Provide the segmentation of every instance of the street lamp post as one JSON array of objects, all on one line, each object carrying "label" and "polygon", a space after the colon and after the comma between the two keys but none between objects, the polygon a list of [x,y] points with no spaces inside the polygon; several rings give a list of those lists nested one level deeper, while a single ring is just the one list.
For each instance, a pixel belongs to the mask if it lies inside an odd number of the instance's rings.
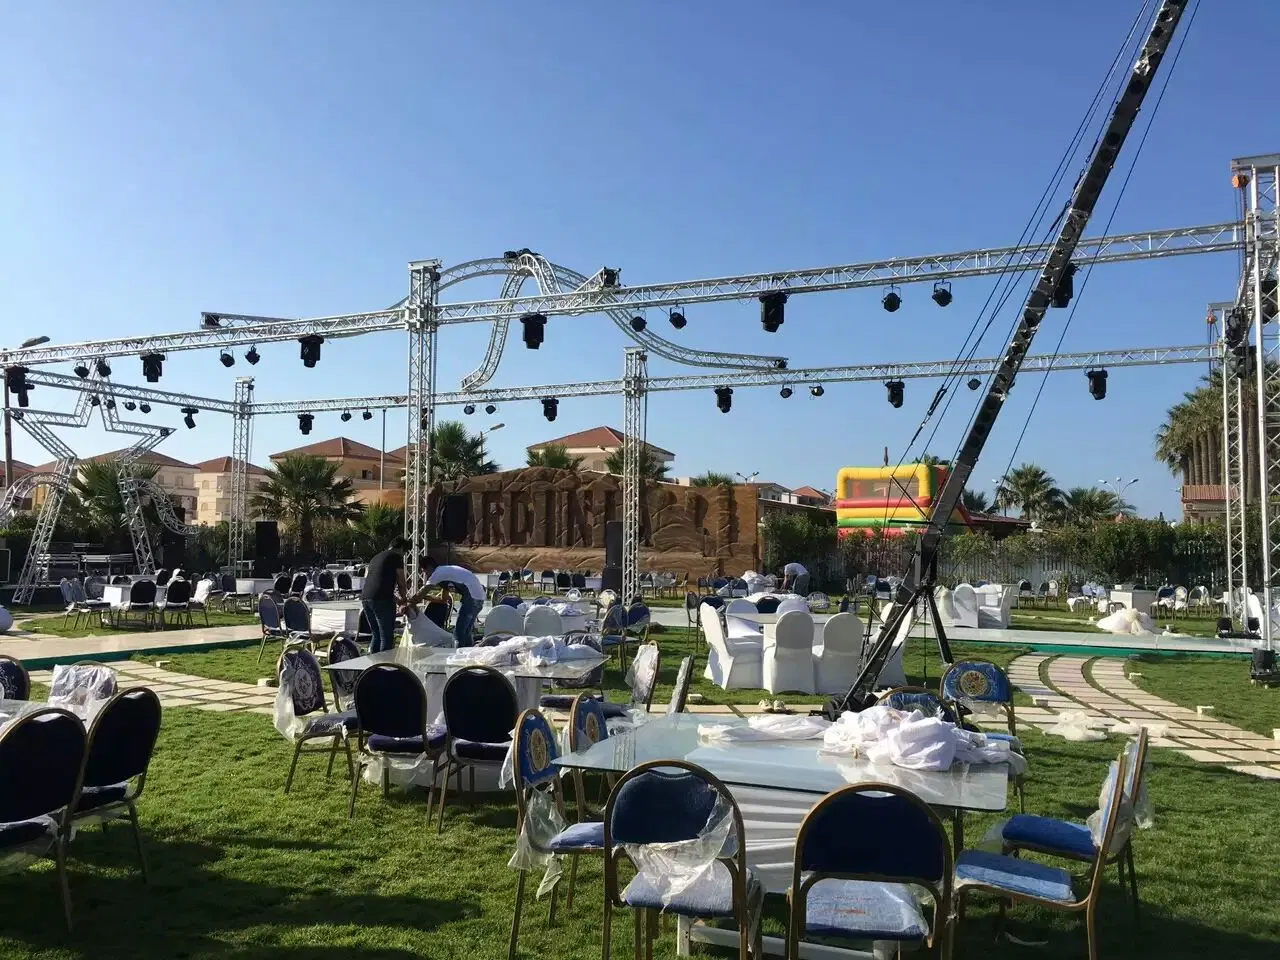
[{"label": "street lamp post", "polygon": [[993,478],[995,503],[992,505],[999,509],[1002,516],[1008,517],[1008,502],[1002,496],[1006,489],[1007,477],[1002,477],[997,479]]},{"label": "street lamp post", "polygon": [[1098,482],[1106,489],[1110,489],[1114,494],[1118,501],[1123,501],[1123,493],[1131,486],[1139,481],[1139,478],[1132,478],[1127,480],[1118,476],[1113,479],[1100,479]]},{"label": "street lamp post", "polygon": [[745,475],[740,472],[735,472],[736,477],[743,481],[744,484],[753,484],[759,475],[759,471],[755,471],[749,475]]},{"label": "street lamp post", "polygon": [[506,423],[500,422],[479,432],[480,452],[479,460],[482,467],[485,460],[484,443],[486,435],[496,432],[504,427]]},{"label": "street lamp post", "polygon": [[[3,396],[4,471],[3,477],[6,493],[12,486],[12,432],[10,406],[10,395],[7,375],[4,379]],[[21,345],[21,349],[25,349],[43,344],[49,341],[49,336],[39,336],[25,340]]]}]

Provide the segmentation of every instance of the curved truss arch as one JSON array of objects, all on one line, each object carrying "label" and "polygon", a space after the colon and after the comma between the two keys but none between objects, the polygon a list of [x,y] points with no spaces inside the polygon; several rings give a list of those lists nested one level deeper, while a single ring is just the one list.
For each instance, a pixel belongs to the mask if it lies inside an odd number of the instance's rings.
[{"label": "curved truss arch", "polygon": [[15,480],[0,503],[0,523],[6,523],[17,513],[17,504],[24,500],[39,487],[57,488],[65,494],[68,483],[58,474],[30,474]]},{"label": "curved truss arch", "polygon": [[152,503],[156,508],[161,524],[170,531],[186,537],[195,536],[198,527],[183,523],[176,515],[169,494],[154,481],[135,477],[134,483],[137,493],[149,497]]}]

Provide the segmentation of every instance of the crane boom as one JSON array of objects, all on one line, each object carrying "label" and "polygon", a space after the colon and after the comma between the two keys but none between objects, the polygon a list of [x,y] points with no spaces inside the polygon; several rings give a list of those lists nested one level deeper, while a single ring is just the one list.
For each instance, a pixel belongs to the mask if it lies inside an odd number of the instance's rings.
[{"label": "crane boom", "polygon": [[1188,0],[1164,0],[1155,14],[1139,56],[1083,172],[1075,186],[1061,228],[1023,310],[1022,317],[1003,356],[938,497],[918,549],[917,561],[904,577],[857,679],[844,697],[830,701],[824,711],[832,720],[845,710],[859,710],[872,703],[871,693],[904,619],[922,597],[931,603],[939,544],[1048,308],[1056,300],[1065,305],[1074,268],[1070,261],[1170,44]]}]

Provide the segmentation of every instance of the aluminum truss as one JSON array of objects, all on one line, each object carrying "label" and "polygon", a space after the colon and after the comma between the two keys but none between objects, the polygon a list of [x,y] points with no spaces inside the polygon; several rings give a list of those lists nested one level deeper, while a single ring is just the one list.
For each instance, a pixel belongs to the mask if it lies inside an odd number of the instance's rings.
[{"label": "aluminum truss", "polygon": [[248,467],[251,455],[252,439],[252,418],[251,404],[254,387],[254,377],[238,377],[235,382],[233,422],[233,436],[230,478],[228,533],[228,566],[234,575],[241,572],[241,564],[245,557],[245,545],[249,515],[248,506]]},{"label": "aluminum truss", "polygon": [[646,393],[647,355],[640,348],[627,348],[625,353],[622,499],[623,503],[623,552],[621,601],[627,605],[638,593],[638,560],[641,535],[641,505],[643,501],[643,477],[641,469],[641,452],[646,440]]},{"label": "aluminum truss", "polygon": [[434,425],[435,392],[438,326],[435,315],[441,279],[440,260],[426,260],[410,263],[410,293],[403,312],[408,335],[408,362],[407,433],[405,459],[405,535],[412,545],[406,560],[406,579],[411,592],[419,590],[423,585],[419,559],[426,554],[430,544],[428,505],[432,468],[430,442]]},{"label": "aluminum truss", "polygon": [[[1032,246],[981,249],[922,257],[905,258],[663,284],[576,290],[508,301],[502,299],[438,305],[436,321],[440,324],[496,321],[517,313],[540,312],[550,315],[580,315],[616,308],[629,314],[651,308],[753,298],[776,289],[796,294],[996,275],[1011,270],[1039,270],[1048,247]],[[0,351],[0,366],[37,365],[87,358],[125,356],[153,352],[165,353],[265,342],[287,341],[314,334],[331,338],[402,329],[405,310],[397,307],[370,312],[307,319],[260,317],[238,314],[204,314],[200,329],[171,334],[116,339]],[[1141,232],[1082,240],[1073,259],[1077,266],[1240,250],[1244,245],[1244,229],[1238,221],[1200,226]],[[488,265],[468,275],[499,272],[492,261],[477,261]],[[641,341],[652,353],[660,353],[654,343]]]},{"label": "aluminum truss", "polygon": [[1244,426],[1244,390],[1243,371],[1234,364],[1226,344],[1227,324],[1235,303],[1216,303],[1209,306],[1209,316],[1219,332],[1221,353],[1222,431],[1221,451],[1226,541],[1226,592],[1229,616],[1243,628],[1245,624],[1245,608],[1241,602],[1244,588],[1248,586],[1246,498],[1246,436]]}]

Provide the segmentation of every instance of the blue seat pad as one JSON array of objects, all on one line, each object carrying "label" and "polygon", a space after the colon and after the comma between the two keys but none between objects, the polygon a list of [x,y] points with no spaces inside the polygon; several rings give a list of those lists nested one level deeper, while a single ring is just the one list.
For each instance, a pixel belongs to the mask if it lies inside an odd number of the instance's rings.
[{"label": "blue seat pad", "polygon": [[27,820],[0,824],[0,849],[5,849],[20,846],[37,840],[43,837],[52,837],[55,829],[52,825],[45,821],[39,820]]},{"label": "blue seat pad", "polygon": [[548,844],[549,849],[557,853],[569,853],[586,849],[602,849],[604,841],[603,822],[585,822],[572,825],[554,836]]},{"label": "blue seat pad", "polygon": [[358,728],[358,724],[354,710],[345,712],[318,714],[307,718],[306,735],[327,735],[335,733],[344,725],[353,730]]},{"label": "blue seat pad", "polygon": [[1003,839],[1009,847],[1030,846],[1051,851],[1060,851],[1065,855],[1091,861],[1096,852],[1089,827],[1083,824],[1035,815],[1020,814],[1012,817],[1003,827]]},{"label": "blue seat pad", "polygon": [[453,753],[459,758],[472,761],[500,763],[504,761],[510,749],[510,743],[487,743],[462,739],[454,739],[452,746]]},{"label": "blue seat pad", "polygon": [[602,715],[607,719],[613,719],[622,718],[627,716],[628,705],[607,701],[603,701],[600,703]]},{"label": "blue seat pad", "polygon": [[[734,913],[731,897],[732,887],[728,880],[728,869],[724,864],[717,862],[714,869],[722,876],[715,883],[694,883],[664,904],[662,900],[662,894],[645,874],[637,874],[622,892],[621,898],[631,908],[645,908],[682,916],[701,918],[733,917]],[[759,880],[749,867],[747,873],[747,896],[749,901],[755,889],[759,887]]]},{"label": "blue seat pad", "polygon": [[427,726],[425,739],[421,737],[400,738],[374,734],[370,735],[366,745],[369,751],[374,752],[405,754],[420,754],[443,745],[446,735],[443,726]]},{"label": "blue seat pad", "polygon": [[93,810],[122,800],[126,797],[127,787],[125,783],[98,787],[86,787],[82,789],[81,795],[76,807],[77,814]]},{"label": "blue seat pad", "polygon": [[929,933],[929,925],[916,902],[911,887],[903,884],[859,880],[823,879],[814,884],[808,891],[805,910],[806,932],[814,936],[841,936],[878,940],[917,941],[925,939]]},{"label": "blue seat pad", "polygon": [[970,885],[978,885],[995,890],[1037,897],[1054,902],[1071,903],[1076,900],[1071,883],[1071,877],[1066,870],[1008,856],[977,850],[963,851],[957,860],[955,870],[955,883],[957,888]]}]

